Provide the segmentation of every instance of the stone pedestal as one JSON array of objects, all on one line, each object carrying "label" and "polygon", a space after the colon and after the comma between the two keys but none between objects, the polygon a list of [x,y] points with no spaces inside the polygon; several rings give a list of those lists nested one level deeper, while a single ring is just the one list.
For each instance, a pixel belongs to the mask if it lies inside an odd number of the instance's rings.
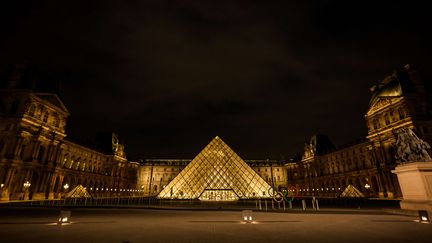
[{"label": "stone pedestal", "polygon": [[46,198],[46,197],[45,193],[33,193],[32,199],[35,200],[45,200]]},{"label": "stone pedestal", "polygon": [[400,203],[401,209],[410,210],[426,210],[432,213],[432,162],[415,162],[413,163],[409,163],[397,166],[392,172],[397,174],[403,197],[403,199]]},{"label": "stone pedestal", "polygon": [[30,199],[29,195],[29,192],[27,191],[26,190],[23,194],[23,200],[29,200]]},{"label": "stone pedestal", "polygon": [[0,201],[9,201],[10,197],[9,199],[9,190],[6,188],[4,188],[0,190]]}]

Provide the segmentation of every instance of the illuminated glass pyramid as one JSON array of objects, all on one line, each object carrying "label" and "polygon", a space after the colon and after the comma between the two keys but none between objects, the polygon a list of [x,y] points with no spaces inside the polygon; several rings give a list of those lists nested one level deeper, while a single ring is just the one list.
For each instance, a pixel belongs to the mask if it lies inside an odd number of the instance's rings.
[{"label": "illuminated glass pyramid", "polygon": [[351,185],[348,185],[345,190],[341,193],[340,197],[364,197],[364,194],[359,191],[358,189]]},{"label": "illuminated glass pyramid", "polygon": [[157,197],[163,199],[195,199],[213,201],[231,201],[240,199],[261,198],[269,198],[273,195],[273,191],[270,185],[263,179],[248,165],[226,144],[217,136],[159,193]]}]

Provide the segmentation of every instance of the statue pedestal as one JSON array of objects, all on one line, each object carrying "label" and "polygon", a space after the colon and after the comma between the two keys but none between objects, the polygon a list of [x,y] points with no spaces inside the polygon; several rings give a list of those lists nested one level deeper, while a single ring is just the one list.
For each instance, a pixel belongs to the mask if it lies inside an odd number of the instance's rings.
[{"label": "statue pedestal", "polygon": [[9,201],[9,192],[7,188],[3,188],[5,189],[0,190],[0,201]]},{"label": "statue pedestal", "polygon": [[46,197],[45,193],[33,193],[32,199],[35,200],[45,200],[46,198]]},{"label": "statue pedestal", "polygon": [[403,199],[400,203],[401,209],[410,210],[425,210],[432,213],[432,162],[415,162],[413,163],[409,163],[397,166],[392,172],[397,174],[403,197]]}]

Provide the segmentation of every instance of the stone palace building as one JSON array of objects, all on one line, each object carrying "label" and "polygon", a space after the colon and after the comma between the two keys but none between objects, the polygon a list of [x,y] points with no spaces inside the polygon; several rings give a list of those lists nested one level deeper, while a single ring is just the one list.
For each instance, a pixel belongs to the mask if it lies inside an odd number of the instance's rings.
[{"label": "stone palace building", "polygon": [[[44,88],[40,81],[34,78],[26,66],[14,65],[0,79],[0,200],[47,199],[63,198],[67,191],[79,185],[83,186],[94,197],[153,196],[180,198],[188,192],[178,191],[177,195],[171,188],[184,188],[183,183],[189,183],[175,178],[180,174],[187,175],[186,179],[200,176],[204,182],[206,177],[188,172],[180,173],[191,163],[199,163],[202,168],[208,168],[201,164],[207,161],[198,156],[194,160],[186,159],[144,159],[137,161],[131,161],[127,159],[124,148],[115,133],[100,137],[102,147],[92,148],[78,144],[67,139],[65,128],[69,111],[56,94]],[[396,198],[402,196],[396,176],[390,172],[395,166],[394,152],[395,130],[404,127],[411,128],[419,137],[428,142],[432,143],[431,97],[417,71],[407,65],[381,81],[378,85],[371,88],[372,96],[365,117],[368,133],[363,140],[347,145],[335,147],[326,135],[314,135],[306,145],[301,159],[288,161],[266,160],[243,160],[239,157],[231,160],[242,169],[237,171],[245,175],[233,176],[230,180],[242,177],[241,182],[236,182],[236,190],[245,192],[243,196],[235,195],[222,187],[231,183],[222,172],[218,172],[218,181],[208,183],[217,185],[217,190],[194,189],[189,191],[204,193],[196,196],[208,200],[217,200],[221,198],[245,198],[247,194],[252,198],[262,195],[267,195],[264,189],[270,187],[276,190],[287,188],[291,194],[302,196],[337,197],[349,184],[359,190],[365,197],[388,198]],[[254,190],[246,188],[249,183],[256,185]],[[216,191],[224,192],[217,195]],[[226,151],[232,151],[226,146]]]}]

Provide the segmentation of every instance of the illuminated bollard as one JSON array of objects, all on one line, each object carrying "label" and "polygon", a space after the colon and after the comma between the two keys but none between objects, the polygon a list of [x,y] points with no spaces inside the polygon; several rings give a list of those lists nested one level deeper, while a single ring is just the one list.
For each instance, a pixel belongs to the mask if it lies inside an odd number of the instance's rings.
[{"label": "illuminated bollard", "polygon": [[242,213],[242,218],[243,222],[248,223],[252,223],[253,220],[252,215],[252,210],[243,210]]},{"label": "illuminated bollard", "polygon": [[421,211],[423,210],[419,211],[418,210],[419,216],[419,222],[422,223],[430,223],[430,218],[429,220],[428,212],[426,211]]},{"label": "illuminated bollard", "polygon": [[59,225],[67,224],[70,223],[70,218],[71,212],[69,211],[60,211],[60,215],[57,223]]}]

